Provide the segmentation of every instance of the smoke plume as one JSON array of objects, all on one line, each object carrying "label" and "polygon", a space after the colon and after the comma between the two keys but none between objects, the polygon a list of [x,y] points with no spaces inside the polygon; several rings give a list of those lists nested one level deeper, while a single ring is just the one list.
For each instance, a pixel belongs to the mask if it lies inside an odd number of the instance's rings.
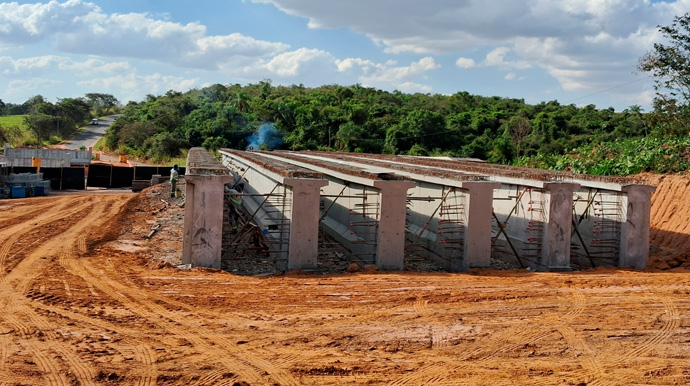
[{"label": "smoke plume", "polygon": [[246,150],[272,150],[276,149],[283,144],[283,138],[276,128],[274,124],[269,122],[261,125],[257,128],[256,132],[247,138],[248,144]]}]

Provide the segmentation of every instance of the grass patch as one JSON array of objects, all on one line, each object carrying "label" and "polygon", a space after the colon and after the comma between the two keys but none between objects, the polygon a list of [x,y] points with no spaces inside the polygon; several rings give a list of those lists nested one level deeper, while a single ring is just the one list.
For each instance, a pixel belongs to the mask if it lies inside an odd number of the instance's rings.
[{"label": "grass patch", "polygon": [[28,130],[28,129],[23,119],[28,115],[12,115],[10,116],[0,116],[0,126],[7,128],[16,127],[20,128],[24,131]]},{"label": "grass patch", "polygon": [[24,122],[26,115],[12,115],[10,116],[0,116],[0,146],[2,146],[2,142],[7,142],[14,147],[30,146],[34,146],[37,144],[34,137]]}]

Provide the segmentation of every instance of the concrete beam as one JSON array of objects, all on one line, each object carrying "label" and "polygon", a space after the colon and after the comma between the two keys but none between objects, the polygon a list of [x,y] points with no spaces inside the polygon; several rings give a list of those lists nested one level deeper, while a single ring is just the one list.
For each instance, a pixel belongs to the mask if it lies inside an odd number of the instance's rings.
[{"label": "concrete beam", "polygon": [[548,218],[544,233],[541,265],[549,270],[570,270],[570,254],[573,214],[573,194],[575,190],[580,188],[580,184],[566,183],[548,183],[543,186],[548,198],[547,212]]},{"label": "concrete beam", "polygon": [[288,269],[315,269],[317,266],[318,248],[319,214],[320,188],[329,184],[327,180],[319,179],[298,179],[290,178],[283,182],[292,189],[292,206],[291,210],[288,264]]},{"label": "concrete beam", "polygon": [[618,265],[622,267],[630,267],[640,269],[644,269],[647,263],[649,252],[650,217],[651,203],[651,194],[657,189],[653,187],[644,185],[628,185],[623,188],[623,191],[626,195],[627,207],[624,220],[621,226],[621,235],[620,256]]},{"label": "concrete beam", "polygon": [[407,190],[416,186],[415,182],[407,181],[374,181],[374,187],[379,189],[381,197],[380,202],[377,247],[376,258],[376,264],[380,269],[387,270],[402,270],[404,266],[405,231],[406,217]]}]

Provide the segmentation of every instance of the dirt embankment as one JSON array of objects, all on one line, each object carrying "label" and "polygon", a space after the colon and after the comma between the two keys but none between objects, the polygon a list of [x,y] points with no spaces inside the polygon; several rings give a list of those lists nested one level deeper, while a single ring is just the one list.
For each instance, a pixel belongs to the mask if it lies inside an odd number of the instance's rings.
[{"label": "dirt embankment", "polygon": [[651,252],[648,267],[652,269],[667,269],[681,267],[690,268],[690,175],[663,175],[645,174],[640,176],[646,183],[658,187],[652,196],[652,203],[650,217],[650,240]]}]

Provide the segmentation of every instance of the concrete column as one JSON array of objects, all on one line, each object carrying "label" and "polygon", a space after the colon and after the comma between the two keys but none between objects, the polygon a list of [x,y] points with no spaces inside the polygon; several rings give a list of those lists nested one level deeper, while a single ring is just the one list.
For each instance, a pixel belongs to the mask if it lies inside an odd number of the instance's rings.
[{"label": "concrete column", "polygon": [[288,269],[317,269],[318,245],[319,217],[320,188],[329,184],[327,180],[317,179],[285,179],[283,183],[292,189],[292,200],[289,243],[288,262]]},{"label": "concrete column", "polygon": [[651,195],[656,189],[655,187],[643,185],[629,185],[623,187],[622,192],[626,194],[627,207],[624,216],[624,221],[621,225],[621,236],[620,255],[618,265],[624,267],[631,267],[639,269],[646,268],[649,252],[650,215],[651,205]]},{"label": "concrete column", "polygon": [[461,270],[478,267],[489,267],[490,263],[491,249],[493,197],[493,190],[500,188],[501,184],[493,182],[478,182],[463,182],[462,189],[467,191],[468,195],[466,208],[467,212],[467,222],[465,230],[464,241],[463,266],[455,267],[451,266],[451,270]]},{"label": "concrete column", "polygon": [[380,269],[387,270],[402,270],[404,266],[405,227],[406,223],[407,199],[407,190],[416,186],[415,182],[407,181],[374,181],[374,187],[379,189],[380,195],[379,223],[378,232],[376,258],[376,264]]},{"label": "concrete column", "polygon": [[544,234],[541,263],[547,270],[570,270],[570,254],[573,214],[573,194],[575,190],[580,188],[580,184],[568,183],[548,183],[544,185],[544,190],[548,195],[547,223],[545,227]]},{"label": "concrete column", "polygon": [[231,176],[223,175],[194,175],[185,177],[187,188],[185,204],[185,222],[183,244],[183,255],[182,260],[183,264],[191,264],[195,266],[209,267],[221,269],[222,232],[224,185],[233,180]]},{"label": "concrete column", "polygon": [[185,210],[183,230],[183,251],[181,260],[182,264],[192,264],[191,255],[192,257],[192,237],[193,233],[192,230],[195,216],[195,205],[191,204],[195,202],[195,193],[196,191],[194,183],[190,183],[191,176],[186,176],[185,179],[186,183],[185,192]]}]

